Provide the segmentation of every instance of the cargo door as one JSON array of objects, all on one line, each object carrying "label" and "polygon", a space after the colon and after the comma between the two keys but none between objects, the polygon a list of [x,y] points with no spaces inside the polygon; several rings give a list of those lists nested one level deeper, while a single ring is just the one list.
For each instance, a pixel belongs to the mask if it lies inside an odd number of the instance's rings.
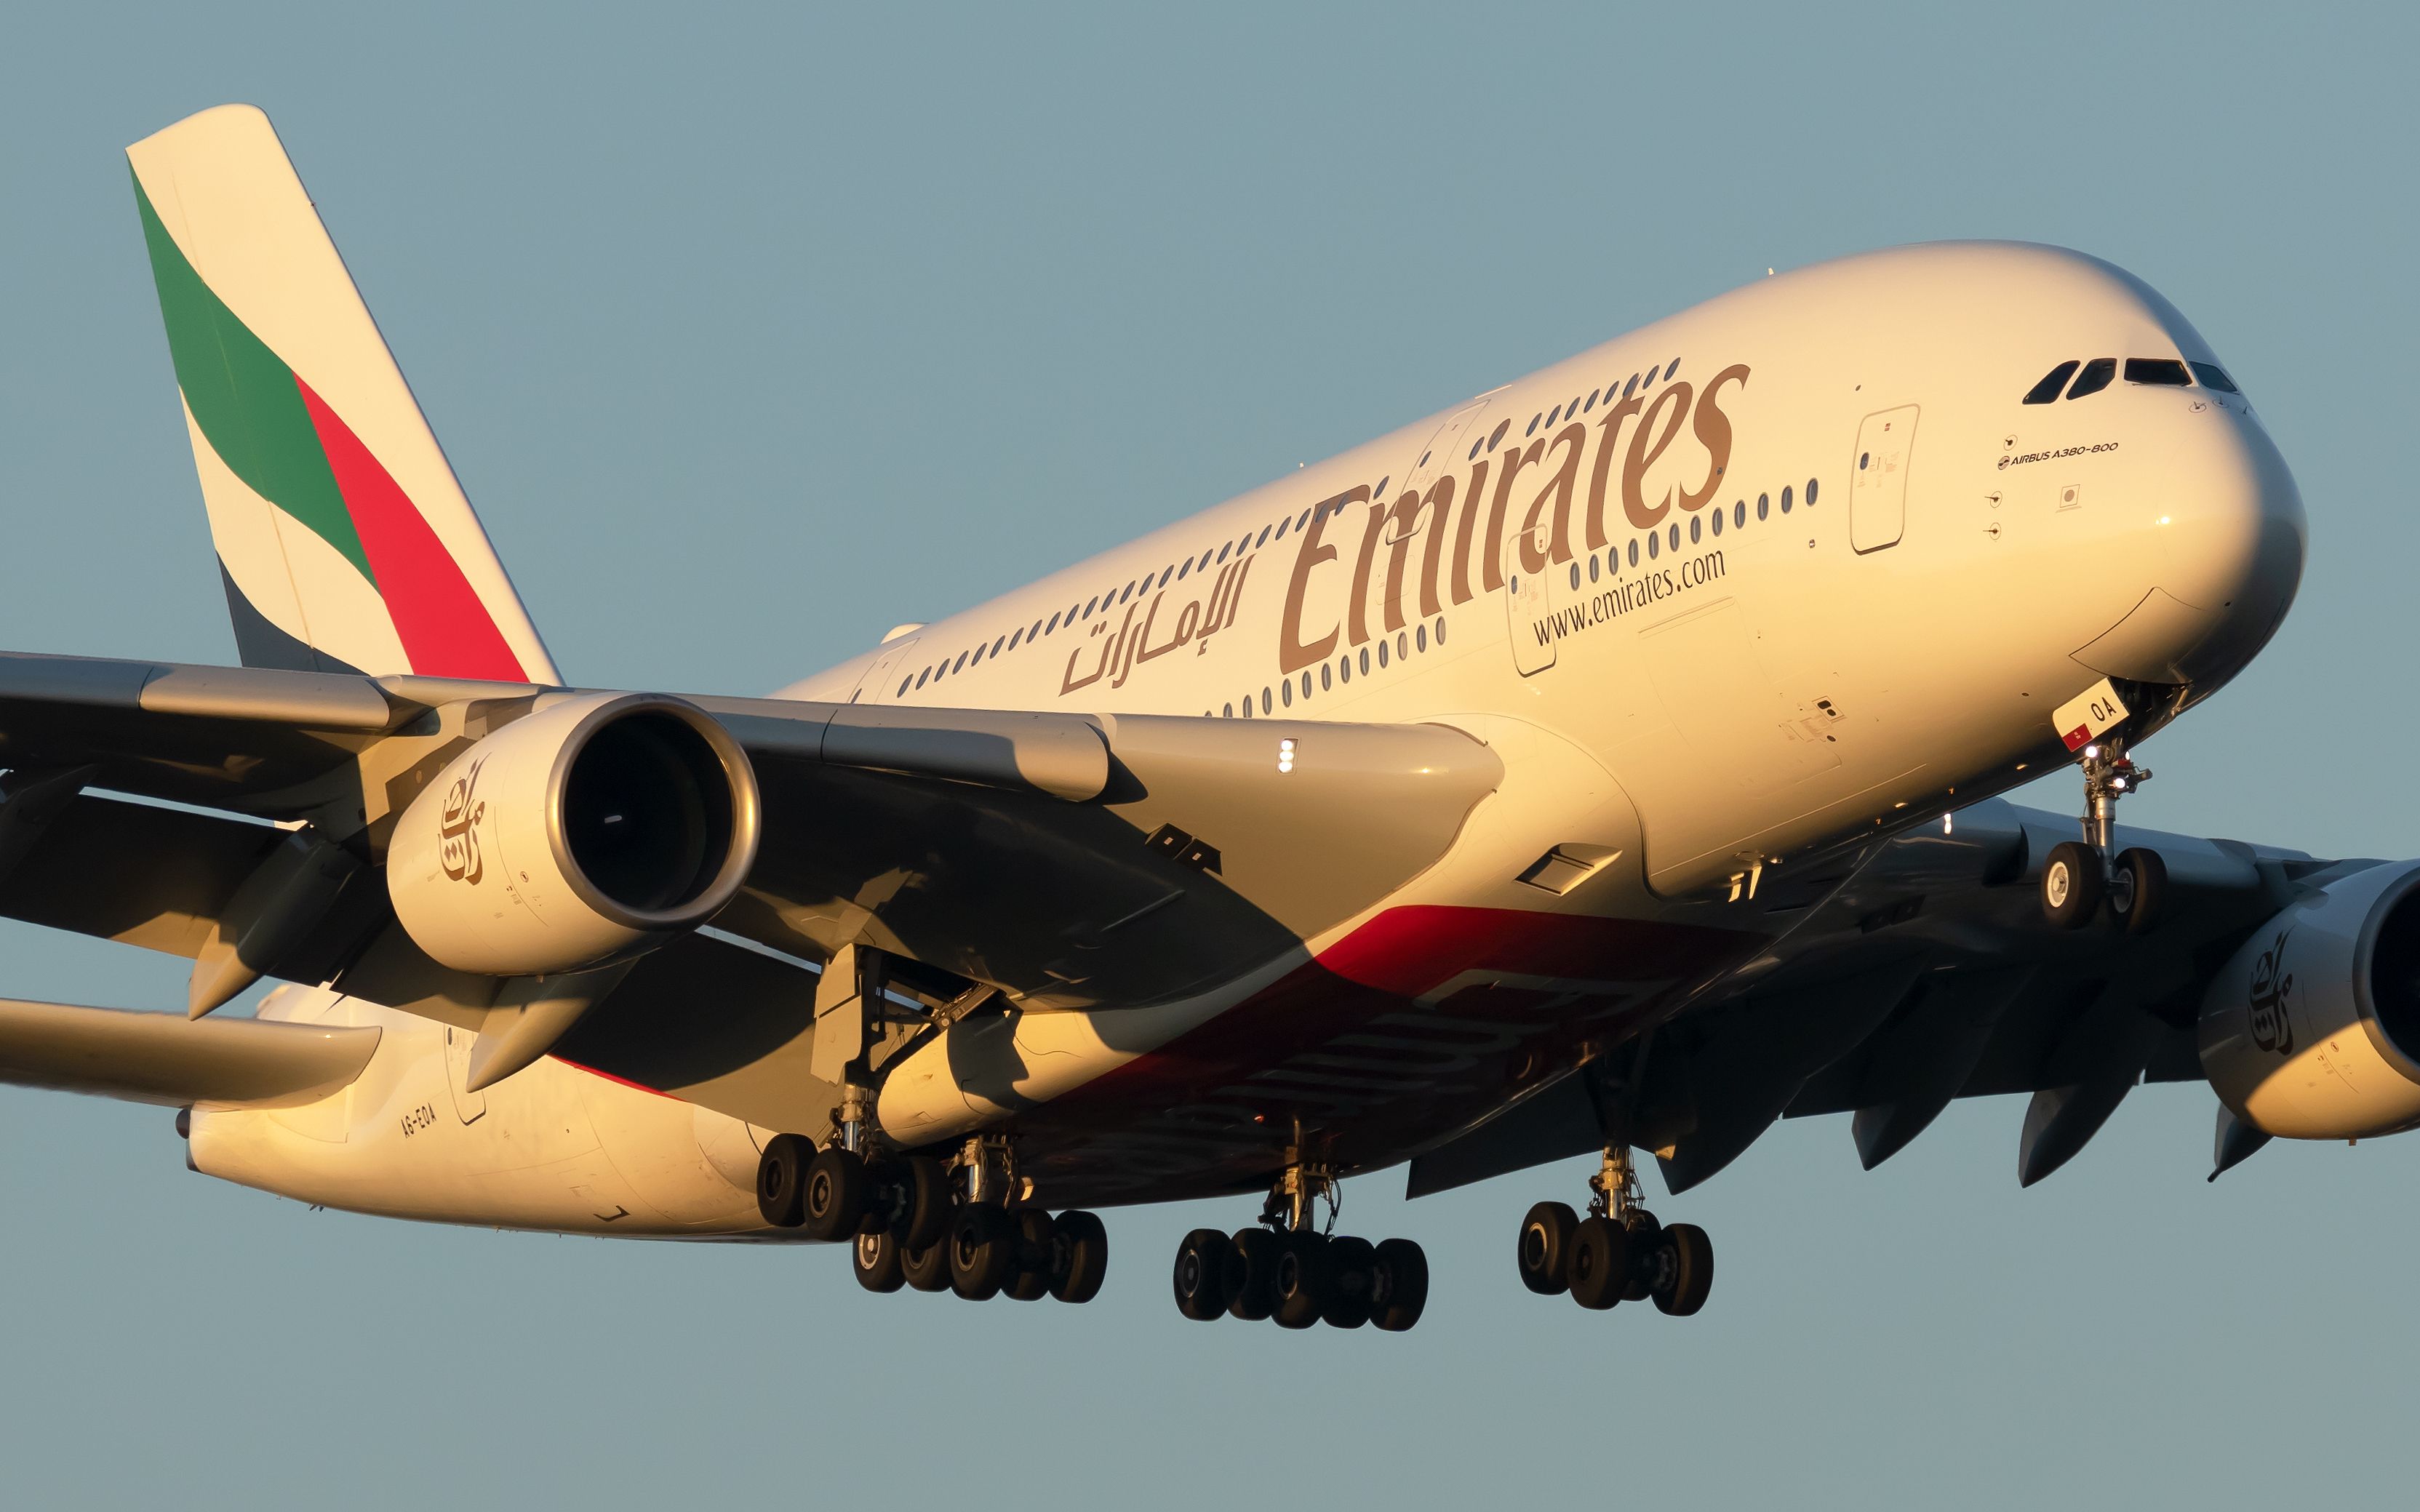
[{"label": "cargo door", "polygon": [[1853,550],[1862,554],[1890,547],[1901,539],[1904,529],[1908,477],[1919,408],[1912,405],[1869,414],[1861,424],[1852,469],[1851,532]]}]

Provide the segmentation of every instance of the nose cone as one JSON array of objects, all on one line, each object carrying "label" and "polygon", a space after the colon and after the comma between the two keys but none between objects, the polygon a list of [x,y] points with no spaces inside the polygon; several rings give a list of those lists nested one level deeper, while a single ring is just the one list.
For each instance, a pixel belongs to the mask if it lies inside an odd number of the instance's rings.
[{"label": "nose cone", "polygon": [[2074,653],[2078,662],[2112,675],[2153,683],[2188,684],[2204,692],[2230,679],[2258,652],[2278,626],[2298,588],[2307,529],[2301,495],[2281,455],[2257,423],[2206,397],[2175,408],[2127,443],[2138,449],[2128,473],[2133,520],[2118,538],[2102,546],[2129,557],[2126,592],[2141,594],[2117,625]]}]

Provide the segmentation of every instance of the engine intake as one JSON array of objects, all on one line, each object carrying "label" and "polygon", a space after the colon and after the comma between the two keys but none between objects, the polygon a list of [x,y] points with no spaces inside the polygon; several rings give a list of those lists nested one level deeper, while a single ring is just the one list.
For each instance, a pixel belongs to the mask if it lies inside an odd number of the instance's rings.
[{"label": "engine intake", "polygon": [[454,969],[501,976],[536,976],[591,966],[649,950],[710,918],[733,898],[752,865],[759,841],[759,793],[748,757],[720,723],[690,702],[658,694],[587,694],[563,698],[489,735],[450,763],[405,810],[389,842],[387,885],[397,915],[411,938],[435,960]]},{"label": "engine intake", "polygon": [[2420,1124],[2420,861],[2381,864],[2342,878],[2283,911],[2255,933],[2215,978],[2205,995],[2199,1025],[2200,1057],[2217,1095],[2241,1119],[2267,1134],[2298,1138],[2352,1138],[2392,1133]]}]

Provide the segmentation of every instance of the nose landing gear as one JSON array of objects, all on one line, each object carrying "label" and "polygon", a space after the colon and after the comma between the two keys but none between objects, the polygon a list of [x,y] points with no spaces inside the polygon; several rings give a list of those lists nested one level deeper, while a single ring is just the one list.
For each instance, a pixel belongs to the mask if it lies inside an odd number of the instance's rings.
[{"label": "nose landing gear", "polygon": [[[1416,1325],[1425,1308],[1429,1279],[1424,1252],[1417,1242],[1400,1238],[1375,1242],[1332,1232],[1340,1205],[1338,1185],[1329,1166],[1295,1161],[1280,1175],[1264,1207],[1259,1226],[1229,1234],[1204,1227],[1188,1233],[1178,1248],[1172,1280],[1177,1310],[1190,1319],[1208,1321],[1226,1315],[1248,1320],[1273,1320],[1285,1329],[1307,1329],[1321,1323],[1348,1330],[1369,1324],[1384,1332],[1404,1332]],[[1315,1227],[1315,1207],[1324,1200],[1328,1210],[1326,1227]]]},{"label": "nose landing gear", "polygon": [[1589,1182],[1593,1194],[1585,1219],[1560,1201],[1538,1202],[1523,1220],[1515,1257],[1524,1287],[1543,1296],[1567,1292],[1584,1308],[1606,1311],[1623,1301],[1652,1300],[1659,1310],[1670,1316],[1692,1316],[1703,1306],[1712,1287],[1713,1268],[1712,1243],[1702,1229],[1685,1223],[1665,1227],[1640,1204],[1632,1150],[1627,1144],[1606,1146],[1599,1174]]},{"label": "nose landing gear", "polygon": [[2086,811],[2082,818],[2085,840],[2055,845],[2046,859],[2040,887],[2045,918],[2056,928],[2083,929],[2098,916],[2104,900],[2115,921],[2128,933],[2143,933],[2155,925],[2165,902],[2167,872],[2159,854],[2147,848],[2131,848],[2110,858],[2118,801],[2151,779],[2151,770],[2136,766],[2117,739],[2086,745],[2081,763],[2086,787]]}]

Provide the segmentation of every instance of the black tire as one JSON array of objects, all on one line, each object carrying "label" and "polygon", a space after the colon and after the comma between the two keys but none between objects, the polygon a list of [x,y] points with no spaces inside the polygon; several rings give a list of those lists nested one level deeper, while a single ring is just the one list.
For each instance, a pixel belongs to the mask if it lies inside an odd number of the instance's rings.
[{"label": "black tire", "polygon": [[1195,1320],[1215,1320],[1226,1308],[1224,1277],[1230,1242],[1227,1235],[1216,1229],[1202,1228],[1190,1231],[1181,1242],[1176,1256],[1172,1279],[1175,1301],[1181,1315]]},{"label": "black tire", "polygon": [[898,1291],[906,1281],[901,1247],[895,1236],[887,1231],[858,1235],[851,1246],[854,1272],[861,1286],[869,1291],[882,1293]]},{"label": "black tire", "polygon": [[1253,1227],[1236,1231],[1232,1237],[1224,1282],[1230,1316],[1247,1321],[1269,1319],[1274,1306],[1273,1288],[1279,1252],[1279,1236],[1266,1228]]},{"label": "black tire", "polygon": [[2161,856],[2152,850],[2137,847],[2121,852],[2114,865],[2108,899],[2113,916],[2126,932],[2136,934],[2146,933],[2155,927],[2164,910],[2168,887],[2167,871]]},{"label": "black tire", "polygon": [[1016,1266],[1004,1289],[1005,1295],[1018,1301],[1037,1301],[1048,1294],[1055,1246],[1055,1233],[1049,1212],[1039,1209],[1022,1209],[1012,1213],[1016,1236]]},{"label": "black tire", "polygon": [[2077,841],[2065,841],[2054,847],[2047,856],[2042,875],[2041,897],[2046,918],[2055,927],[2071,930],[2086,927],[2097,914],[2103,898],[2105,882],[2101,857],[2094,848]]},{"label": "black tire", "polygon": [[1429,1288],[1429,1273],[1423,1249],[1417,1242],[1399,1238],[1383,1241],[1375,1248],[1376,1285],[1373,1289],[1372,1319],[1375,1327],[1384,1332],[1404,1332],[1416,1325],[1423,1313]]},{"label": "black tire", "polygon": [[1538,1295],[1557,1295],[1568,1288],[1567,1270],[1570,1243],[1580,1220],[1571,1207],[1561,1202],[1544,1201],[1532,1206],[1523,1222],[1515,1257],[1524,1287]]},{"label": "black tire", "polygon": [[938,1243],[947,1236],[954,1213],[948,1175],[941,1163],[928,1157],[907,1157],[894,1163],[892,1169],[897,1187],[892,1208],[892,1228],[907,1249],[924,1249]]},{"label": "black tire", "polygon": [[1328,1258],[1329,1242],[1323,1235],[1300,1230],[1280,1234],[1271,1293],[1273,1319],[1282,1328],[1306,1330],[1321,1320],[1331,1290]]},{"label": "black tire", "polygon": [[806,1167],[802,1196],[802,1227],[810,1238],[832,1242],[852,1237],[861,1230],[867,1205],[868,1174],[864,1161],[855,1153],[836,1146],[818,1152]]},{"label": "black tire", "polygon": [[951,1290],[950,1244],[944,1240],[920,1249],[901,1246],[901,1260],[903,1274],[908,1288],[923,1293],[939,1293]]},{"label": "black tire", "polygon": [[952,1289],[959,1297],[972,1301],[987,1300],[997,1295],[1015,1274],[1017,1244],[1016,1227],[1008,1211],[985,1202],[960,1208],[946,1243]]},{"label": "black tire", "polygon": [[1327,1247],[1329,1289],[1320,1316],[1328,1326],[1343,1329],[1357,1329],[1372,1319],[1376,1264],[1374,1246],[1365,1240],[1348,1235],[1330,1239]]},{"label": "black tire", "polygon": [[1577,1225],[1569,1253],[1567,1278],[1572,1298],[1582,1306],[1593,1310],[1610,1309],[1620,1302],[1630,1279],[1628,1234],[1621,1225],[1604,1215],[1592,1215]]},{"label": "black tire", "polygon": [[783,1133],[768,1140],[760,1157],[757,1185],[760,1213],[768,1223],[780,1227],[798,1227],[803,1221],[802,1207],[806,1169],[816,1154],[814,1146],[800,1135]]},{"label": "black tire", "polygon": [[1054,1221],[1054,1257],[1049,1285],[1050,1296],[1064,1304],[1087,1303],[1098,1294],[1106,1275],[1108,1242],[1102,1220],[1090,1211],[1071,1211],[1060,1213]]},{"label": "black tire", "polygon": [[1662,1243],[1669,1257],[1668,1283],[1653,1293],[1655,1305],[1666,1314],[1678,1317],[1692,1316],[1703,1306],[1711,1290],[1714,1262],[1710,1240],[1702,1229],[1694,1225],[1677,1224],[1663,1231]]},{"label": "black tire", "polygon": [[1663,1228],[1652,1213],[1639,1210],[1635,1211],[1626,1225],[1630,1256],[1630,1279],[1622,1293],[1622,1300],[1633,1302],[1648,1300],[1652,1294],[1655,1282],[1660,1272]]}]

